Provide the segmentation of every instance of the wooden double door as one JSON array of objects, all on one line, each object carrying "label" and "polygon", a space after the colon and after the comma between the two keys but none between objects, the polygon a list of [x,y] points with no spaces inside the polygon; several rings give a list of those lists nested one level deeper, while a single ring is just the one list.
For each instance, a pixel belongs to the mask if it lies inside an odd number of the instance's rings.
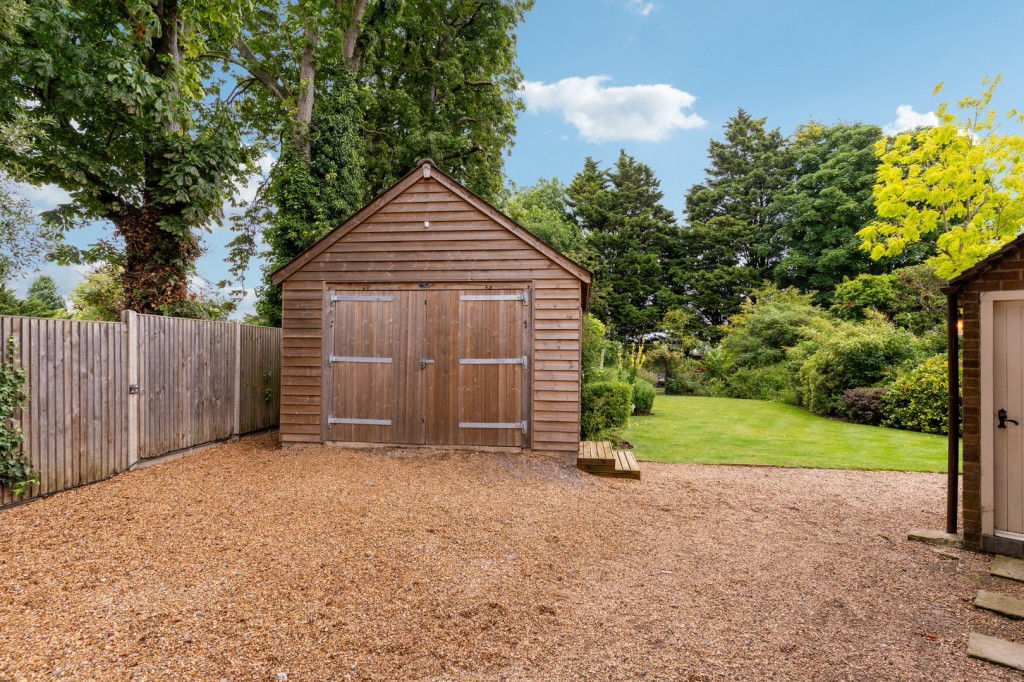
[{"label": "wooden double door", "polygon": [[528,443],[529,319],[529,289],[523,288],[338,289],[330,292],[327,353],[326,440],[342,442],[517,447]]}]

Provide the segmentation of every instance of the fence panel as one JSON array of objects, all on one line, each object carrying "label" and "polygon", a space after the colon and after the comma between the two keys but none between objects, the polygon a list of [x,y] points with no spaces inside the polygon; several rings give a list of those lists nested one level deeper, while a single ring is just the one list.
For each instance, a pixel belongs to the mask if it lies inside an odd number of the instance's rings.
[{"label": "fence panel", "polygon": [[246,433],[265,429],[278,425],[280,410],[280,381],[281,329],[243,325],[240,330],[241,357],[253,360],[241,363],[240,392],[241,397],[240,414],[240,433]]},{"label": "fence panel", "polygon": [[[20,364],[27,372],[28,404],[19,416],[25,439],[23,448],[39,475],[40,484],[32,488],[31,495],[39,495],[106,478],[128,467],[127,395],[128,387],[125,380],[126,330],[122,324],[0,316],[0,335],[4,341],[3,360],[7,361],[6,339],[13,334],[18,344]],[[0,486],[0,506],[15,500],[8,488]]]},{"label": "fence panel", "polygon": [[[227,438],[234,435],[234,380],[237,358],[235,350],[237,325],[230,323],[139,315],[139,371],[140,435],[139,458],[148,458]],[[246,357],[246,363],[256,359]]]},{"label": "fence panel", "polygon": [[[41,481],[25,497],[50,493],[103,479],[129,468],[140,458],[150,458],[278,425],[280,406],[280,329],[208,321],[130,314],[119,323],[0,316],[0,358],[7,362],[6,339],[13,334],[19,347],[19,364],[26,369],[29,401],[17,418],[25,434],[24,449]],[[17,501],[6,486],[0,486],[0,506]]]}]

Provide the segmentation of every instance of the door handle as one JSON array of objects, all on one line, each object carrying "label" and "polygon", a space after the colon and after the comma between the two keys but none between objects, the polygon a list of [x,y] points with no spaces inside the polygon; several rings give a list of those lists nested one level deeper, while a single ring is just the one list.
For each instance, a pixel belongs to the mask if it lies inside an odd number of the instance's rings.
[{"label": "door handle", "polygon": [[421,369],[425,368],[427,364],[434,364],[436,360],[432,359],[420,359],[419,362]]},{"label": "door handle", "polygon": [[1020,422],[1016,420],[1008,418],[1008,414],[1006,410],[1001,408],[997,413],[997,417],[999,422],[997,428],[1003,429],[1007,428],[1006,423],[1008,422],[1019,426]]}]

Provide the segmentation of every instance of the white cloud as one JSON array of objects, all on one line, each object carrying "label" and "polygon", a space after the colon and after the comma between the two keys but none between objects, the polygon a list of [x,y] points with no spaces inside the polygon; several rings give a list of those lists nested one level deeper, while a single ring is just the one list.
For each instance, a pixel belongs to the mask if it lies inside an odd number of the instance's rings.
[{"label": "white cloud", "polygon": [[697,97],[667,84],[638,85],[615,87],[604,87],[610,76],[600,76],[570,77],[551,84],[533,81],[523,82],[521,93],[529,112],[559,111],[566,122],[574,125],[585,140],[596,143],[620,140],[655,142],[667,139],[674,130],[701,128],[707,122],[695,113],[685,113],[691,110]]},{"label": "white cloud", "polygon": [[250,175],[247,179],[245,184],[237,187],[237,199],[248,203],[254,200],[258,189],[260,185],[267,177],[277,158],[268,153],[262,156],[258,162],[259,171]]},{"label": "white cloud", "polygon": [[29,202],[35,212],[41,212],[51,210],[62,204],[69,202],[71,198],[68,192],[55,185],[49,185],[35,186],[18,182],[15,186],[15,192]]},{"label": "white cloud", "polygon": [[883,131],[888,137],[906,131],[925,126],[934,126],[938,125],[939,121],[935,113],[931,111],[924,113],[915,112],[912,105],[903,104],[898,106],[896,110],[897,118],[893,121],[883,126]]},{"label": "white cloud", "polygon": [[651,13],[655,7],[654,2],[647,2],[644,0],[627,0],[626,7],[629,10],[639,14],[645,17]]}]

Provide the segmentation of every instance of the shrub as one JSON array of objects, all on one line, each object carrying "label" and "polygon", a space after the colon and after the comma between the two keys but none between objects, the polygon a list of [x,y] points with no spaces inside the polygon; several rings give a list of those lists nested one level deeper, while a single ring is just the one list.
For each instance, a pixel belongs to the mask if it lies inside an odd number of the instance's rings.
[{"label": "shrub", "polygon": [[888,392],[884,397],[885,413],[882,423],[885,426],[928,433],[947,434],[948,387],[947,376],[948,367],[945,355],[936,355],[926,360],[916,367],[898,376],[892,383]]},{"label": "shrub", "polygon": [[892,274],[875,275],[871,274],[862,274],[851,280],[846,280],[836,286],[831,312],[838,317],[848,320],[857,320],[864,319],[870,311],[874,310],[887,315],[891,315],[897,299],[896,277]]},{"label": "shrub", "polygon": [[792,358],[803,358],[799,371],[799,399],[811,412],[821,415],[836,415],[842,412],[842,393],[851,388],[878,385],[886,379],[890,371],[914,356],[913,336],[908,332],[895,327],[877,315],[862,323],[838,321],[818,323],[810,340],[793,351]]},{"label": "shrub", "polygon": [[590,379],[589,375],[601,367],[601,356],[606,342],[604,337],[606,330],[605,325],[592,315],[588,313],[583,316],[581,366],[585,380]]},{"label": "shrub", "polygon": [[797,404],[796,377],[792,368],[786,363],[779,363],[771,366],[737,369],[726,380],[723,393],[728,397],[771,401],[792,404]]},{"label": "shrub", "polygon": [[866,388],[861,387],[846,390],[842,395],[843,413],[846,418],[855,423],[877,426],[883,421],[885,407],[883,399],[888,391],[883,387]]},{"label": "shrub", "polygon": [[655,400],[656,393],[655,386],[643,378],[637,378],[633,384],[633,402],[634,414],[641,415],[647,415],[652,414],[653,405]]},{"label": "shrub", "polygon": [[629,383],[618,381],[601,381],[587,383],[582,387],[581,434],[584,440],[594,440],[627,424],[633,399],[633,388]]},{"label": "shrub", "polygon": [[666,395],[709,395],[709,390],[704,384],[704,380],[707,373],[705,367],[701,362],[687,358],[673,368],[672,372],[666,379],[665,391]]},{"label": "shrub", "polygon": [[812,304],[810,295],[801,294],[794,289],[778,289],[769,287],[752,293],[752,297],[742,304],[741,312],[731,318],[720,346],[729,369],[747,367],[762,367],[776,364],[784,360],[786,349],[797,344],[807,336],[807,327],[815,320],[821,317],[821,311]]}]

